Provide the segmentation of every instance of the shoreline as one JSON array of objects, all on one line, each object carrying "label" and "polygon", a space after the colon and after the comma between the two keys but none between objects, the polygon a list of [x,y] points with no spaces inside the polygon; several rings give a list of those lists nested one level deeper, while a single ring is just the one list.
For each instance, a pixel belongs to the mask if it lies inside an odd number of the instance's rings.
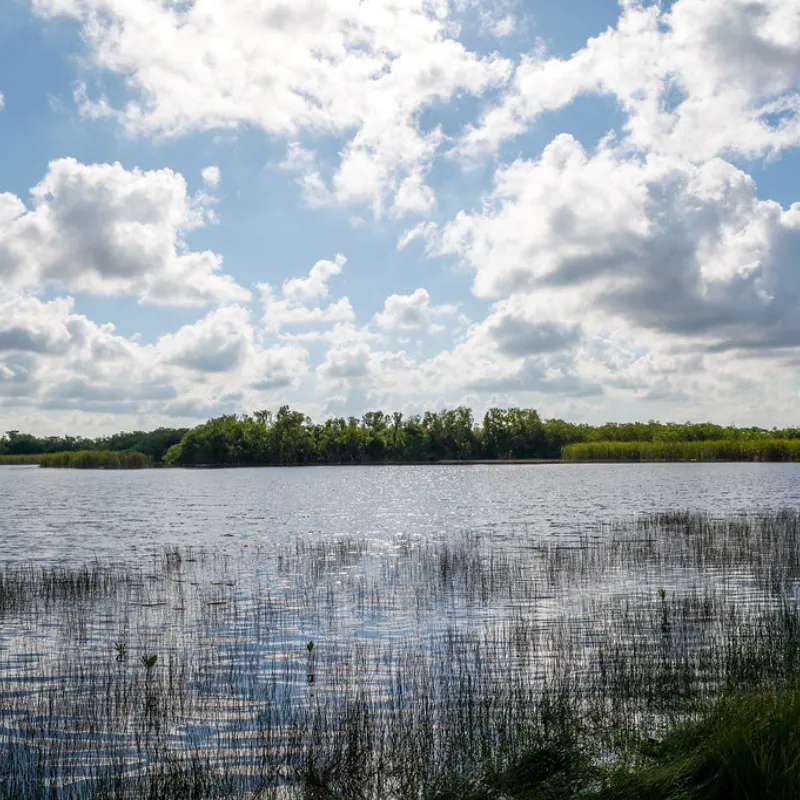
[{"label": "shoreline", "polygon": [[796,461],[772,461],[756,459],[709,459],[705,460],[683,459],[599,460],[527,459],[470,459],[464,460],[413,461],[395,461],[355,463],[254,464],[210,464],[178,465],[166,467],[161,466],[152,468],[181,469],[228,469],[295,468],[310,467],[314,468],[331,467],[335,468],[370,467],[424,466],[465,466],[490,465],[523,466],[568,465],[625,465],[648,464],[779,464],[800,463]]},{"label": "shoreline", "polygon": [[[96,466],[86,467],[64,466],[59,468],[86,471],[107,471],[118,472],[171,469],[195,470],[232,469],[323,468],[383,467],[440,466],[531,466],[566,465],[580,466],[595,465],[678,464],[781,464],[800,463],[800,461],[752,459],[656,459],[622,460],[605,459],[601,460],[529,459],[470,459],[464,460],[412,461],[396,461],[353,463],[308,463],[286,464],[263,463],[245,464],[198,464],[169,466],[164,464],[155,464],[144,467],[131,468],[127,467]],[[4,463],[0,460],[0,466],[54,469],[34,462]]]}]

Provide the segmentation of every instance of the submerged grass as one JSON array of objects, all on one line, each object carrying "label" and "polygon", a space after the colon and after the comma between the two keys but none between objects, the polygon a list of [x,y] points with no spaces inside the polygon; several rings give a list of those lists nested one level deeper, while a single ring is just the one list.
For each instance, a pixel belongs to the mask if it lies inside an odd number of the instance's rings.
[{"label": "submerged grass", "polygon": [[172,547],[139,560],[57,566],[28,563],[0,566],[0,799],[81,800],[91,798],[331,798],[516,800],[583,797],[713,798],[798,796],[797,756],[800,752],[800,618],[796,601],[800,567],[800,514],[790,511],[719,518],[685,512],[651,515],[598,526],[565,539],[548,539],[523,530],[511,541],[484,529],[455,536],[388,540],[296,535],[277,548],[233,548],[223,553]]}]

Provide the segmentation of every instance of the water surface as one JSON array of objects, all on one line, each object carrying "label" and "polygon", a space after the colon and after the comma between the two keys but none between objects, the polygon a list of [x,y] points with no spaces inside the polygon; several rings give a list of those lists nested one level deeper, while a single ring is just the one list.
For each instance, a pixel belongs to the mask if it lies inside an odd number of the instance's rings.
[{"label": "water surface", "polygon": [[444,536],[465,531],[492,530],[499,543],[571,534],[600,520],[677,508],[719,513],[800,505],[800,464],[585,464],[274,468],[254,469],[114,471],[44,470],[33,467],[0,467],[0,494],[4,507],[0,519],[1,560],[83,561],[94,557],[131,558],[165,544],[191,545],[217,549],[234,545],[274,545],[299,532],[390,539],[400,536]]}]

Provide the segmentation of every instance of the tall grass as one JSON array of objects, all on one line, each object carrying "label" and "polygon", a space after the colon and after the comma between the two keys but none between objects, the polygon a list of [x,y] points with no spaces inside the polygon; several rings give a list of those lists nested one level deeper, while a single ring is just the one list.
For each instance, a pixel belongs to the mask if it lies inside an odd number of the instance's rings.
[{"label": "tall grass", "polygon": [[677,800],[682,797],[697,800],[750,800],[754,798],[769,798],[773,800],[791,800],[797,797],[800,786],[800,759],[798,752],[800,737],[800,684],[775,692],[742,692],[723,698],[717,706],[700,720],[675,727],[662,741],[649,743],[640,749],[640,761],[633,769],[629,765],[609,777],[605,789],[596,795],[604,800],[633,800],[646,797],[652,800]]},{"label": "tall grass", "polygon": [[567,445],[562,450],[562,460],[575,462],[582,461],[766,461],[775,462],[800,461],[800,440],[763,438],[751,439],[685,442],[671,441],[638,442],[592,442]]},{"label": "tall grass", "polygon": [[[726,797],[690,793],[702,785],[741,786],[756,798],[799,787],[789,764],[800,667],[800,615],[794,598],[800,581],[800,514],[790,511],[718,518],[687,512],[643,516],[587,528],[569,537],[546,539],[523,529],[511,541],[486,530],[379,541],[369,538],[296,534],[276,546],[231,547],[224,552],[172,547],[130,561],[53,565],[25,562],[0,564],[0,798],[66,800],[105,798],[290,798],[404,800],[521,798],[630,797]],[[735,780],[713,761],[728,755],[743,772]],[[159,657],[150,669],[139,658],[148,653]],[[741,756],[751,744],[750,768]]]},{"label": "tall grass", "polygon": [[149,457],[137,451],[128,450],[126,451],[79,451],[44,454],[39,457],[39,465],[44,468],[100,469],[142,469],[151,466]]},{"label": "tall grass", "polygon": [[34,465],[39,463],[41,456],[39,455],[4,455],[0,454],[0,466],[13,465]]}]

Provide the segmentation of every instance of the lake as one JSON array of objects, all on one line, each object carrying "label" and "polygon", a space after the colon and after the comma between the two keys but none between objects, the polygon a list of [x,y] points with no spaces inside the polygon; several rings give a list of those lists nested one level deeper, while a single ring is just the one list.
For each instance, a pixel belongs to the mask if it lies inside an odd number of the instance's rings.
[{"label": "lake", "polygon": [[166,545],[190,545],[216,548],[239,544],[271,544],[297,533],[358,536],[389,540],[398,536],[435,535],[492,529],[512,546],[525,538],[571,534],[600,520],[677,508],[715,513],[800,505],[800,464],[736,464],[501,465],[274,468],[256,469],[111,471],[41,470],[35,467],[0,467],[2,559],[37,559],[57,563],[100,557],[127,558]]},{"label": "lake", "polygon": [[723,688],[759,680],[773,686],[793,675],[800,639],[796,605],[800,578],[800,464],[557,464],[200,470],[80,471],[0,466],[0,536],[0,796],[24,800],[52,790],[55,800],[116,797],[296,797],[321,774],[340,781],[348,798],[418,798],[446,775],[480,767],[497,752],[512,754],[549,725],[553,714],[580,721],[605,753],[625,730],[633,740],[696,713]]}]

